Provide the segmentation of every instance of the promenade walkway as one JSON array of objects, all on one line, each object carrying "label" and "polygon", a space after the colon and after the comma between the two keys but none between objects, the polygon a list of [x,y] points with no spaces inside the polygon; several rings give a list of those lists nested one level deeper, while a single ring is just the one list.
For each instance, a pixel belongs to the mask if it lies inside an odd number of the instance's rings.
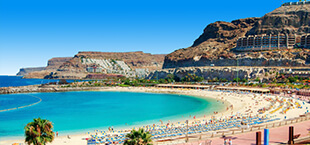
[{"label": "promenade walkway", "polygon": [[[270,144],[277,144],[285,142],[289,141],[288,140],[289,130],[289,126],[294,126],[294,135],[299,134],[301,134],[300,138],[304,137],[309,136],[310,128],[310,121],[306,121],[298,123],[295,124],[287,125],[275,128],[270,129]],[[232,140],[233,145],[255,145],[256,141],[256,131],[253,132],[245,133],[246,134],[230,135],[226,136],[226,138],[231,138]],[[212,145],[221,145],[223,144],[224,140],[223,138],[215,138],[211,139],[212,141]],[[263,139],[263,134],[264,130],[260,130],[262,133],[262,141]]]}]

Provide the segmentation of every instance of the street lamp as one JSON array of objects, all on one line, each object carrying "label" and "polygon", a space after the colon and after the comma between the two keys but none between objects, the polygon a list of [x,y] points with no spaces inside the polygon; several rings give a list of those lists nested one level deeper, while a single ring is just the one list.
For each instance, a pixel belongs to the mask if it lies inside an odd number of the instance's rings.
[{"label": "street lamp", "polygon": [[185,142],[188,142],[188,120],[186,120],[187,127],[186,132],[186,138]]},{"label": "street lamp", "polygon": [[238,61],[238,55],[237,57],[237,79],[236,77],[237,81],[236,79],[237,83],[237,87],[238,86],[238,82],[239,76],[238,78],[239,74],[238,76],[239,71],[238,66],[239,66]]}]

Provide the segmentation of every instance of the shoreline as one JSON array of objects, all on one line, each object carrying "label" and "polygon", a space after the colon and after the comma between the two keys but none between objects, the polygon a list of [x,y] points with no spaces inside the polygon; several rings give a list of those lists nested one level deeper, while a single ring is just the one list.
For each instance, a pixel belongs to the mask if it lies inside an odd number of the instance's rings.
[{"label": "shoreline", "polygon": [[[195,90],[183,90],[163,89],[157,90],[157,88],[143,87],[105,87],[103,88],[92,90],[78,90],[81,91],[96,91],[117,92],[127,92],[146,93],[167,94],[184,95],[188,97],[193,97],[201,99],[208,101],[210,101],[209,99],[216,101],[216,98],[215,98],[211,96],[207,96],[194,94],[194,95],[188,93]],[[193,116],[197,116],[196,120],[199,119],[203,119],[203,115],[201,112],[205,110],[207,110],[207,108],[205,108],[202,110],[195,111],[196,114],[193,114],[192,117],[187,116],[181,117],[179,115],[173,116],[168,116],[163,118],[174,118],[170,121],[174,123],[182,121],[186,119],[190,121],[194,121]],[[20,142],[24,139],[23,136],[13,136],[9,137],[1,137],[0,145],[2,145],[2,142]],[[84,137],[88,137],[87,131],[83,132],[77,131],[79,132],[73,131],[74,132],[68,131],[68,133],[65,133],[66,135],[62,135],[58,137],[66,137],[67,135],[68,134],[73,137],[78,137],[82,138]],[[149,123],[146,123],[142,124],[127,126],[123,126],[119,127],[115,126],[118,130],[131,130],[131,128],[136,128],[140,127],[144,125],[150,125]],[[215,110],[220,113],[221,113],[227,110],[224,109],[229,105],[227,101],[225,101],[224,106],[219,110]],[[209,118],[214,115],[210,112],[210,113],[206,114],[206,118]],[[164,123],[164,124],[168,122],[168,120],[166,120],[162,119]],[[31,92],[34,93],[45,93],[43,92]],[[93,130],[90,132],[94,132]],[[29,93],[24,93],[27,94]],[[160,123],[155,123],[158,124]],[[85,129],[80,129],[83,130]],[[4,139],[7,138],[9,139]]]},{"label": "shoreline", "polygon": [[[177,118],[176,120],[185,122],[184,121],[186,118],[190,122],[194,122],[198,120],[210,119],[213,116],[218,118],[221,117],[230,116],[237,112],[242,113],[246,113],[248,109],[253,104],[257,101],[252,98],[254,97],[248,97],[247,94],[226,93],[219,91],[194,90],[184,89],[159,88],[152,87],[104,87],[100,88],[85,90],[81,91],[100,91],[121,92],[156,93],[160,93],[184,95],[192,97],[197,97],[203,99],[211,98],[217,100],[224,101],[225,107],[218,111],[218,114],[209,114],[205,116],[207,117],[197,115],[196,119],[186,117],[182,118]],[[65,142],[68,143],[69,140],[80,141],[73,144],[83,144],[87,143],[81,140],[82,139],[90,136],[85,132],[84,134],[76,132],[78,134],[70,135],[71,139],[67,139],[66,140],[66,135],[60,136],[55,138],[55,141],[51,144],[61,144]],[[253,106],[253,109],[258,109],[267,105],[268,105],[268,102],[262,99],[257,106]],[[21,138],[17,139],[10,140],[0,141],[0,144],[5,143],[23,142]],[[233,104],[234,105],[233,109],[225,110],[225,108]],[[262,96],[257,95],[259,99]],[[166,120],[162,120],[166,123],[168,121]],[[258,112],[254,112],[254,116]],[[143,125],[135,125],[141,127]],[[268,115],[268,112],[264,113]],[[122,128],[127,130],[128,128]],[[254,95],[253,93],[249,95]],[[175,123],[177,122],[172,122]]]}]

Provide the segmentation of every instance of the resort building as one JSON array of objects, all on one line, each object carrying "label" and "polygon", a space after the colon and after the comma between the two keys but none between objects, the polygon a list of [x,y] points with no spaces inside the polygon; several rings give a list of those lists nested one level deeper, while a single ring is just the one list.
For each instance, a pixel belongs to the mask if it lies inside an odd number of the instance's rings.
[{"label": "resort building", "polygon": [[310,68],[293,68],[289,69],[283,69],[278,72],[280,73],[282,73],[287,77],[291,76],[296,77],[294,76],[303,77],[310,77]]},{"label": "resort building", "polygon": [[224,91],[230,91],[245,92],[257,93],[261,93],[265,94],[270,92],[270,89],[263,88],[259,88],[245,87],[230,87],[222,86],[218,86],[214,89]]},{"label": "resort building", "polygon": [[217,86],[214,88],[209,85],[194,85],[176,84],[158,84],[154,86],[160,88],[171,88],[188,89],[206,90],[214,89],[213,90],[230,91],[247,92],[257,93],[261,93],[265,94],[270,92],[270,89],[263,88],[259,88],[243,87],[233,87]]},{"label": "resort building", "polygon": [[205,90],[209,90],[210,88],[210,86],[204,85],[192,85],[176,84],[159,84],[155,85],[155,87],[162,88],[173,88],[188,89],[196,89]]},{"label": "resort building", "polygon": [[117,74],[89,74],[85,77],[88,79],[114,79],[124,77],[123,75]]},{"label": "resort building", "polygon": [[305,35],[301,36],[301,40],[300,43],[303,48],[310,48],[310,34]]},{"label": "resort building", "polygon": [[288,2],[283,4],[282,6],[286,6],[295,5],[301,5],[310,4],[310,1],[300,1],[298,2]]},{"label": "resort building", "polygon": [[296,36],[294,35],[283,34],[273,35],[269,34],[271,35],[257,35],[253,36],[251,35],[246,37],[242,37],[237,40],[237,44],[235,48],[232,50],[237,51],[260,51],[278,49],[288,49],[293,48],[296,42]]},{"label": "resort building", "polygon": [[139,68],[135,69],[135,71],[136,77],[140,78],[144,78],[147,77],[148,73],[149,75],[149,70],[148,69]]},{"label": "resort building", "polygon": [[95,67],[87,67],[86,71],[87,69],[87,72],[96,73],[106,73],[105,69],[104,69],[101,67],[97,67],[93,66]]}]

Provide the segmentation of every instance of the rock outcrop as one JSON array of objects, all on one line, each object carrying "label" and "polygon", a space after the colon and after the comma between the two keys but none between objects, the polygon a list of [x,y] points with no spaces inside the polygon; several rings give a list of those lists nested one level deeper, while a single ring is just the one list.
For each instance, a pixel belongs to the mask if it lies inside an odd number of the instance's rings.
[{"label": "rock outcrop", "polygon": [[[150,71],[161,69],[162,67],[165,55],[159,54],[154,55],[149,53],[144,53],[141,51],[136,52],[84,52],[80,52],[73,57],[73,58],[68,61],[64,63],[55,71],[44,77],[46,78],[53,79],[59,78],[74,79],[81,79],[86,77],[89,72],[88,72],[87,68],[91,67],[102,68],[103,64],[98,63],[97,61],[104,63],[109,62],[109,68],[114,68],[115,72],[113,71],[110,73],[123,74],[123,69],[129,67],[130,73],[128,69],[125,75],[129,73],[135,75],[134,70],[140,69]],[[85,61],[91,61],[86,63]],[[111,66],[111,62],[115,62],[112,64]]]},{"label": "rock outcrop", "polygon": [[261,80],[267,80],[274,79],[277,74],[286,73],[305,71],[309,71],[309,67],[306,68],[296,67],[285,68],[281,67],[237,67],[232,66],[228,67],[189,67],[165,69],[155,71],[151,73],[150,74],[147,78],[150,79],[164,79],[166,78],[168,74],[172,74],[176,77],[180,79],[187,76],[192,75],[201,76],[206,80],[222,79],[226,79],[228,81],[233,81],[233,79],[238,78],[242,79],[253,80],[258,78]]},{"label": "rock outcrop", "polygon": [[49,70],[56,70],[63,64],[68,61],[72,59],[72,57],[54,57],[56,58],[49,59],[47,65],[46,69]]},{"label": "rock outcrop", "polygon": [[268,13],[259,20],[255,25],[247,34],[248,35],[269,34],[274,34],[283,33],[300,35],[306,33],[310,33],[310,4],[305,4],[301,5],[294,5],[282,6],[269,13]]},{"label": "rock outcrop", "polygon": [[[237,39],[246,35],[269,34],[285,33],[301,35],[302,34],[309,33],[310,25],[309,13],[310,11],[310,4],[301,5],[283,6],[267,14],[261,18],[251,18],[235,20],[230,23],[228,22],[216,22],[209,25],[205,28],[203,33],[194,43],[191,47],[180,49],[168,54],[165,58],[163,68],[191,67],[216,66],[294,66],[309,66],[309,56],[310,54],[308,50],[289,50],[262,52],[255,52],[235,53],[230,50],[235,47]],[[237,59],[240,62],[237,64]]]},{"label": "rock outcrop", "polygon": [[39,71],[45,70],[45,67],[31,67],[27,68],[21,68],[17,74],[15,75],[19,76],[23,76],[29,73]]},{"label": "rock outcrop", "polygon": [[204,29],[204,33],[197,39],[195,41],[192,47],[177,50],[172,53],[168,54],[165,58],[165,62],[164,63],[163,68],[188,67],[193,66],[203,66],[210,65],[210,63],[205,64],[206,61],[210,61],[222,59],[228,59],[233,57],[234,53],[230,52],[230,48],[234,47],[234,45],[238,38],[244,36],[254,25],[260,18],[249,18],[247,19],[242,19],[230,22],[232,23],[226,22],[216,22],[209,25]]},{"label": "rock outcrop", "polygon": [[39,69],[23,74],[24,78],[41,78],[41,79],[45,77],[45,76],[50,74],[52,72],[57,70],[61,65],[67,61],[68,61],[73,58],[71,57],[57,57],[53,58],[49,60],[48,59],[47,67],[41,67],[44,69]]}]

